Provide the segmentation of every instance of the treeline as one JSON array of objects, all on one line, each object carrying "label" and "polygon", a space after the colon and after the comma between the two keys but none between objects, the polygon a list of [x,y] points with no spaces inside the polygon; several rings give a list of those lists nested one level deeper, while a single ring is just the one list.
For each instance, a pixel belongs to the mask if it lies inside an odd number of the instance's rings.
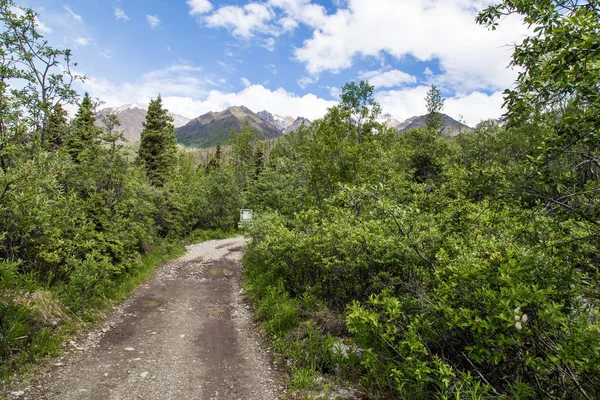
[{"label": "treeline", "polygon": [[[478,22],[494,27],[505,14],[518,13],[537,26],[535,36],[516,47],[512,64],[523,69],[514,90],[507,91],[507,127],[492,121],[482,122],[474,132],[464,132],[455,137],[442,137],[438,116],[444,102],[434,87],[428,96],[428,128],[400,134],[376,123],[380,109],[373,99],[373,87],[363,82],[344,86],[340,103],[309,128],[290,134],[271,153],[270,162],[257,178],[249,199],[259,216],[251,230],[252,239],[245,256],[247,289],[254,296],[259,314],[277,350],[286,355],[293,389],[326,390],[342,381],[371,397],[384,399],[427,398],[572,398],[591,399],[600,397],[600,275],[600,90],[598,84],[600,8],[597,2],[506,1],[480,12]],[[315,380],[320,373],[330,380]]]},{"label": "treeline", "polygon": [[[181,253],[185,242],[229,235],[234,231],[243,202],[243,188],[251,175],[241,172],[249,162],[255,165],[254,154],[238,154],[254,147],[251,133],[239,134],[231,142],[229,156],[233,160],[227,165],[216,154],[208,165],[196,165],[193,154],[177,151],[172,121],[159,96],[150,102],[138,154],[131,156],[124,148],[118,118],[114,115],[106,116],[103,128],[94,126],[96,104],[87,94],[80,100],[71,85],[82,78],[71,73],[71,52],[52,48],[36,30],[36,14],[29,9],[19,7],[10,0],[0,0],[0,147],[0,377],[7,377],[23,365],[41,356],[59,351],[61,342],[71,331],[74,321],[90,321],[96,312],[116,298],[123,298],[138,283],[150,274],[156,264]],[[76,115],[69,121],[64,105],[77,105]]]}]

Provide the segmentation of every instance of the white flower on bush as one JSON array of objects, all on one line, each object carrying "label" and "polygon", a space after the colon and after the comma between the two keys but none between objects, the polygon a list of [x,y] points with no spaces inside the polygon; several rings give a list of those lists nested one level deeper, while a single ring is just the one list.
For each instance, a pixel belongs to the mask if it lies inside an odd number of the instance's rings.
[{"label": "white flower on bush", "polygon": [[515,323],[514,321],[514,326],[517,330],[521,330],[523,327],[523,325],[527,323],[528,319],[528,318],[527,314],[522,313],[520,307],[517,307],[514,311],[515,315],[514,317]]}]

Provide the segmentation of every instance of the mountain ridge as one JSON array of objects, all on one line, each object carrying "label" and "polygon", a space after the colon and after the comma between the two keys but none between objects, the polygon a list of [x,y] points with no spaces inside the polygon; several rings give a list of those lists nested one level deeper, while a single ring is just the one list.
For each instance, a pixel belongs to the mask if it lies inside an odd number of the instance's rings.
[{"label": "mountain ridge", "polygon": [[175,130],[175,135],[179,143],[187,146],[205,148],[214,146],[218,143],[225,144],[229,138],[232,130],[239,131],[247,122],[257,135],[258,139],[270,139],[282,136],[283,134],[276,126],[262,119],[255,113],[243,105],[241,106],[232,106],[220,112],[209,112],[191,120],[185,125],[180,127]]},{"label": "mountain ridge", "polygon": [[[134,103],[132,104],[127,104],[117,107],[110,107],[104,108],[96,112],[96,118],[95,125],[104,128],[105,126],[101,118],[111,113],[117,115],[121,124],[117,129],[118,130],[123,131],[126,141],[130,143],[134,143],[140,140],[144,122],[146,117],[147,109],[143,106]],[[176,128],[184,125],[189,122],[189,118],[170,112],[169,113],[173,118],[173,122]]]}]

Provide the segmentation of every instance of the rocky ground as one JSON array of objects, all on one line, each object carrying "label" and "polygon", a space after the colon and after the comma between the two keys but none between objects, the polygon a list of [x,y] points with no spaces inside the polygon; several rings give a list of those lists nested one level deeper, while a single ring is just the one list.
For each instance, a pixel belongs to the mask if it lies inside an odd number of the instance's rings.
[{"label": "rocky ground", "polygon": [[245,243],[242,237],[206,242],[189,247],[185,256],[160,268],[154,278],[142,286],[99,327],[90,333],[85,340],[70,343],[70,351],[60,358],[51,361],[50,371],[11,390],[7,397],[14,399],[91,399],[95,400],[210,399],[277,399],[283,390],[269,352],[262,342],[248,305],[244,301],[240,283],[240,261]]}]

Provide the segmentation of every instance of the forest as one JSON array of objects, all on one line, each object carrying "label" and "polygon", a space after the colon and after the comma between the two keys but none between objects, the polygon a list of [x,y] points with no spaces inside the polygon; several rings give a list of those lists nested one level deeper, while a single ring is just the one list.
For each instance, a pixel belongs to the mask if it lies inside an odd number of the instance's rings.
[{"label": "forest", "polygon": [[[92,321],[97,310],[124,296],[160,262],[181,253],[182,243],[232,234],[241,207],[255,209],[255,221],[243,232],[251,239],[244,257],[244,284],[275,350],[287,360],[290,387],[308,392],[324,382],[344,382],[373,399],[600,398],[600,291],[598,285],[600,256],[600,4],[596,1],[505,0],[481,11],[475,22],[494,30],[508,14],[519,14],[535,33],[514,47],[511,66],[521,71],[514,86],[505,92],[505,123],[482,121],[474,131],[446,137],[439,120],[444,101],[435,85],[428,94],[428,127],[401,134],[377,122],[381,109],[368,82],[350,82],[343,87],[340,102],[311,126],[287,135],[269,149],[255,138],[249,126],[233,135],[225,159],[219,149],[207,164],[196,165],[190,152],[178,151],[171,121],[159,96],[150,103],[138,154],[130,154],[120,140],[117,118],[108,116],[105,129],[94,127],[95,103],[86,93],[80,101],[71,84],[82,78],[70,72],[72,52],[51,48],[36,30],[35,14],[27,8],[16,14],[12,0],[0,0],[0,15],[4,28],[0,36],[0,366],[3,377],[46,354],[55,354],[75,321]],[[63,106],[77,103],[77,114],[69,121]]]}]

